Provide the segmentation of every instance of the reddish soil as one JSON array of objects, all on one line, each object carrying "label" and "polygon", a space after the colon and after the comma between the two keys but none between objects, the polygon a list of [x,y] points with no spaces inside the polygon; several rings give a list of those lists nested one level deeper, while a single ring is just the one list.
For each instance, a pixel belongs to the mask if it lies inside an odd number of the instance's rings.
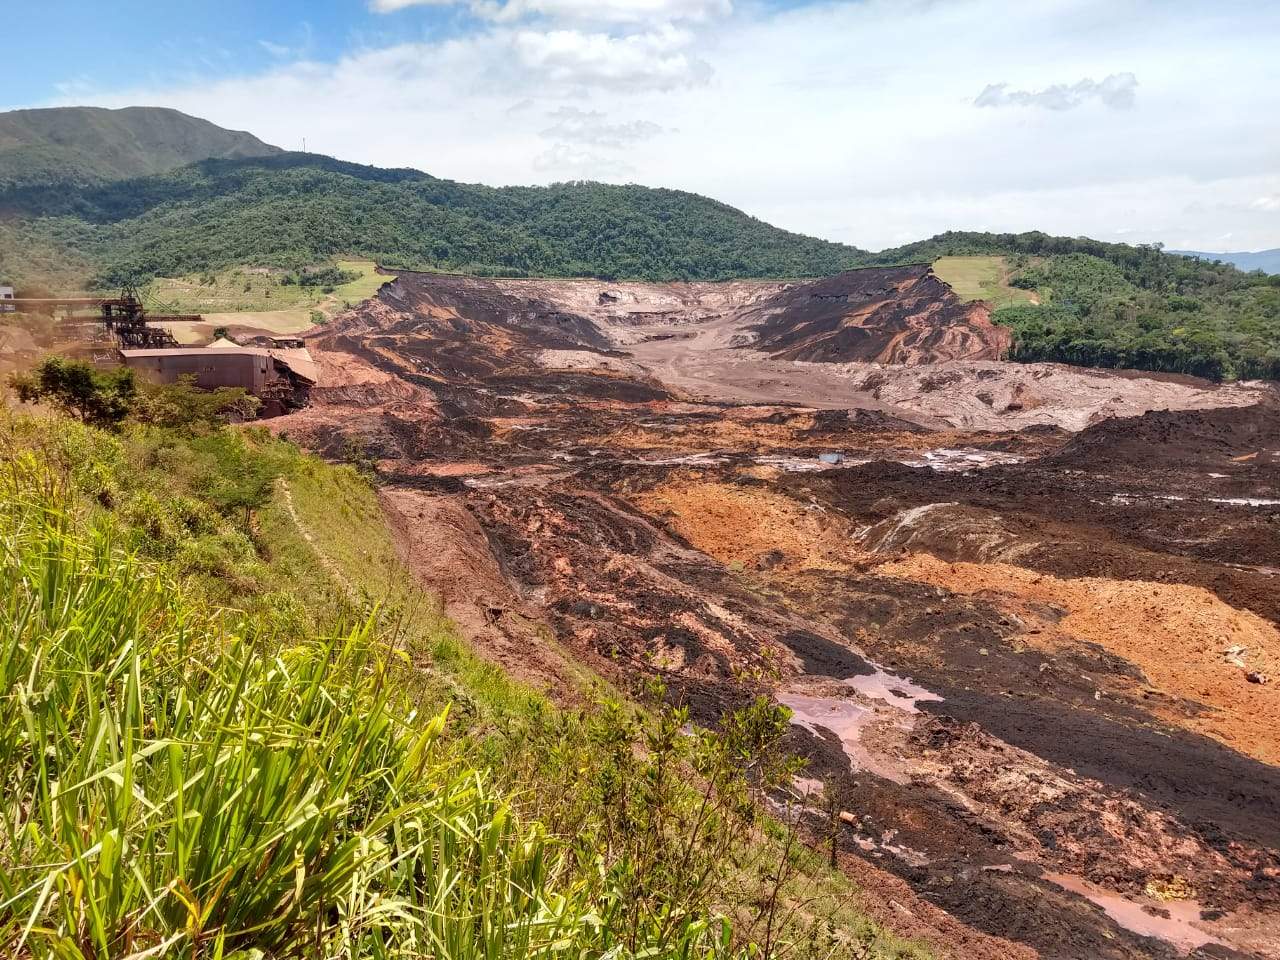
[{"label": "reddish soil", "polygon": [[[798,307],[823,285],[653,285],[408,277],[307,339],[324,372],[312,407],[274,422],[293,437],[335,457],[358,453],[379,463],[385,505],[412,571],[434,590],[479,651],[566,701],[581,697],[583,676],[596,675],[624,687],[656,675],[707,725],[760,692],[793,706],[793,748],[810,760],[807,777],[840,794],[840,860],[878,917],[953,957],[1280,957],[1280,677],[1280,652],[1280,476],[1277,403],[1267,392],[1082,372],[1134,414],[1153,406],[1232,406],[1103,420],[1074,435],[1053,424],[1089,424],[1061,390],[1040,427],[973,431],[851,389],[851,379],[732,345],[746,321],[785,303],[807,343],[821,343],[820,311],[849,311],[850,280],[827,281],[843,298]],[[918,318],[904,326],[885,322],[885,343],[958,344],[971,334],[927,276],[898,277],[869,315]],[[1035,381],[1043,397],[1057,372],[993,363],[1000,383]],[[806,815],[815,842],[827,842],[824,816]],[[1024,412],[996,413],[990,423],[1018,427]]]},{"label": "reddish soil", "polygon": [[915,364],[954,360],[990,360],[1002,357],[1012,342],[1009,330],[991,323],[988,306],[981,301],[963,302],[927,265],[850,271],[827,279],[792,287],[755,306],[751,312],[759,319],[756,347],[778,359],[827,362],[866,361],[889,364]]}]

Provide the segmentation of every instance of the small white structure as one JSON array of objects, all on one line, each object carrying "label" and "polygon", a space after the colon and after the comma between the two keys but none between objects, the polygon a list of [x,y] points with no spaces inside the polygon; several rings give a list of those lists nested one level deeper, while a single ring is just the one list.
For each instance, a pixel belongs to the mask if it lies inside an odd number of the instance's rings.
[{"label": "small white structure", "polygon": [[3,301],[14,299],[14,288],[11,286],[0,286],[0,312],[13,312],[17,309],[13,304],[7,304]]}]

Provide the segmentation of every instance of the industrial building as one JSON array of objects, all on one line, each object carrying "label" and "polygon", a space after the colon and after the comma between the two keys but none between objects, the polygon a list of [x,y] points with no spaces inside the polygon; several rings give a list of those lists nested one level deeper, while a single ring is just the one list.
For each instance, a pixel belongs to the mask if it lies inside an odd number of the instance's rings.
[{"label": "industrial building", "polygon": [[237,387],[262,400],[262,416],[276,416],[305,405],[316,378],[316,365],[305,347],[278,349],[239,346],[228,340],[220,340],[208,347],[187,347],[148,349],[121,349],[120,354],[125,365],[148,379],[161,383],[174,383],[185,377],[191,378],[194,385],[203,389]]}]

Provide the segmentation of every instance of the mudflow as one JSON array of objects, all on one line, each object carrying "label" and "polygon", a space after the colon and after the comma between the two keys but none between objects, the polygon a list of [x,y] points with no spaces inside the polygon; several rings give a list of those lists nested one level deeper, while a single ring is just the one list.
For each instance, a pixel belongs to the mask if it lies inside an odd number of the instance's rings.
[{"label": "mudflow", "polygon": [[[580,700],[590,671],[623,686],[658,675],[704,724],[760,693],[792,708],[792,747],[811,761],[796,796],[836,790],[843,810],[839,858],[874,914],[952,958],[1280,957],[1280,402],[1273,387],[1001,362],[1008,335],[922,267],[851,272],[814,283],[641,284],[406,275],[308,339],[322,374],[311,408],[273,422],[292,437],[337,458],[358,450],[375,461],[406,561],[485,654],[567,703]],[[801,814],[817,838],[826,815]]]}]

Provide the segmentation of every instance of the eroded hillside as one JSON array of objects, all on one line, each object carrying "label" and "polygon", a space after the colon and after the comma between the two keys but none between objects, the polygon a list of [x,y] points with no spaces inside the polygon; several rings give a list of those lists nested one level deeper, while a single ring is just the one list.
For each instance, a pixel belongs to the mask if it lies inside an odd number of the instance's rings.
[{"label": "eroded hillside", "polygon": [[624,686],[657,675],[705,723],[761,692],[793,710],[793,748],[811,760],[795,791],[811,798],[811,835],[827,838],[830,801],[841,810],[837,858],[885,921],[954,957],[1280,957],[1280,681],[1280,541],[1280,403],[1271,389],[967,359],[1000,352],[983,308],[960,304],[938,280],[918,271],[873,271],[815,283],[613,284],[596,281],[499,281],[408,275],[308,339],[322,374],[311,408],[274,422],[280,431],[328,454],[373,463],[406,560],[488,657],[567,700],[579,696],[583,668]]}]

